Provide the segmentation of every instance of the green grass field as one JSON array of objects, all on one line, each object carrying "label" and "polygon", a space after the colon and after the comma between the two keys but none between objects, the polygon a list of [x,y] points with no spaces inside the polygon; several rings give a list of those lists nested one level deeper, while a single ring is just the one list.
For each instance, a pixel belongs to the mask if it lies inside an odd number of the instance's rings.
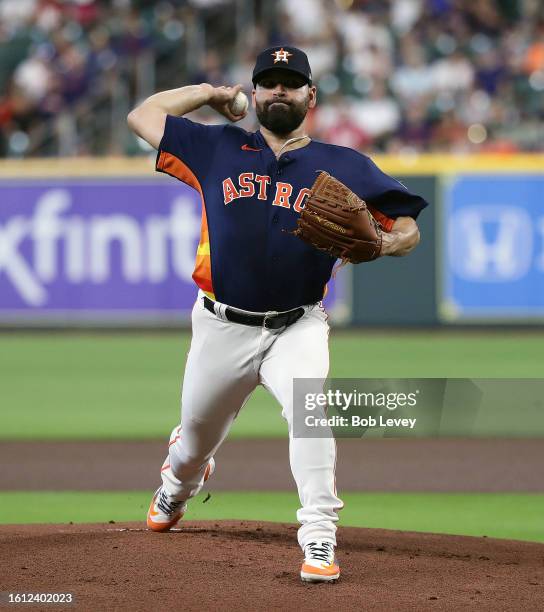
[{"label": "green grass field", "polygon": [[[341,493],[346,506],[340,513],[340,525],[491,537],[544,542],[544,494],[496,494],[370,493]],[[143,527],[151,492],[120,492],[112,493],[76,492],[5,492],[0,494],[0,523],[47,523],[129,521],[141,521]],[[220,520],[225,519],[258,520],[294,523],[298,500],[294,493],[260,492],[217,492],[206,504],[202,503],[203,494],[192,501],[186,516],[187,520]]]},{"label": "green grass field", "polygon": [[[12,334],[0,336],[0,439],[141,439],[162,438],[179,418],[179,390],[190,337],[188,333],[174,331],[167,334]],[[438,377],[541,378],[544,360],[544,335],[501,332],[495,334],[472,332],[432,333],[407,332],[400,334],[349,331],[331,333],[331,377]],[[274,437],[287,435],[278,404],[260,387],[238,417],[230,437]],[[504,429],[515,435],[531,434],[532,429],[525,430],[521,419],[512,418]],[[479,435],[492,434],[483,427]]]},{"label": "green grass field", "polygon": [[[173,332],[157,334],[12,334],[0,336],[0,440],[59,439],[163,439],[179,417],[179,392],[190,334]],[[541,378],[544,359],[544,334],[501,332],[402,333],[352,332],[333,332],[331,339],[331,376],[350,378],[464,377],[471,378]],[[544,494],[341,493],[347,507],[341,512],[341,525],[520,539],[544,542]],[[27,492],[0,492],[0,523],[143,521],[151,492]],[[205,505],[194,499],[186,516],[190,519],[248,519],[293,522],[298,502],[294,493],[219,492]],[[288,435],[277,403],[261,389],[257,389],[235,424],[230,437],[275,437]],[[479,423],[476,435],[538,435],[538,431],[525,423],[509,408],[508,412],[489,415]],[[534,405],[537,420],[541,407]]]}]

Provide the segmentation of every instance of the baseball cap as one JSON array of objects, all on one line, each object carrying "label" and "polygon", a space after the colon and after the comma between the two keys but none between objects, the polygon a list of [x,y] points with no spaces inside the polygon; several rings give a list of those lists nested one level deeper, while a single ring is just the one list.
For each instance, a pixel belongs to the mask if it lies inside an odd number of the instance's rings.
[{"label": "baseball cap", "polygon": [[295,47],[287,46],[275,46],[263,50],[257,57],[252,77],[252,81],[255,86],[260,75],[272,69],[281,69],[295,73],[303,77],[310,86],[312,83],[312,75],[307,55],[301,50]]}]

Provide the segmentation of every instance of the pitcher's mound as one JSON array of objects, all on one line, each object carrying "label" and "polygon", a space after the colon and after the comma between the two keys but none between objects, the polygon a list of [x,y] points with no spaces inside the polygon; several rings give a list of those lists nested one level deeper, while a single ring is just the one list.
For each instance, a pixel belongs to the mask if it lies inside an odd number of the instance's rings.
[{"label": "pitcher's mound", "polygon": [[544,545],[526,542],[341,527],[338,532],[338,554],[342,575],[337,584],[308,585],[301,582],[298,574],[302,558],[296,539],[296,526],[243,521],[180,522],[180,530],[164,534],[148,532],[142,524],[44,525],[0,526],[0,591],[27,593],[73,593],[77,608],[88,610],[295,610],[458,610],[462,609],[495,610],[544,609]]}]

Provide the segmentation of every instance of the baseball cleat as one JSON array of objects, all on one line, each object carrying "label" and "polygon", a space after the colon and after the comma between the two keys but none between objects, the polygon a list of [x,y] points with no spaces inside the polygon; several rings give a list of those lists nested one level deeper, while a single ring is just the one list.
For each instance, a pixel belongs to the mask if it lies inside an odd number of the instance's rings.
[{"label": "baseball cleat", "polygon": [[[155,493],[152,499],[147,515],[147,527],[153,531],[158,532],[164,532],[169,530],[176,525],[178,521],[182,518],[186,510],[187,506],[186,502],[177,500],[172,496],[168,494],[165,488],[162,485]],[[215,469],[215,460],[211,458],[205,471],[204,476],[204,483],[212,475]]]},{"label": "baseball cleat", "polygon": [[149,508],[147,516],[147,525],[149,529],[158,532],[162,532],[167,531],[173,527],[182,517],[185,512],[187,506],[185,502],[181,501],[177,501],[169,495],[161,485],[154,495]]},{"label": "baseball cleat", "polygon": [[337,580],[340,575],[340,569],[335,560],[334,546],[331,542],[323,541],[315,541],[307,544],[304,549],[305,557],[301,570],[301,579],[305,582],[331,582]]}]

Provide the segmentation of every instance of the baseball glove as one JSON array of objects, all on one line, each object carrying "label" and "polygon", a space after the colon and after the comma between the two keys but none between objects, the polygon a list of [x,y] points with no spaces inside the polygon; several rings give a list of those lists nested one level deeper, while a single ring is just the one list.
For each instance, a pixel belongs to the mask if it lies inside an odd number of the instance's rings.
[{"label": "baseball glove", "polygon": [[381,228],[368,209],[367,204],[341,182],[326,172],[321,171],[313,184],[297,223],[297,229],[292,233],[318,249],[323,250],[345,262],[358,263],[374,260],[380,255],[382,244],[382,233]]}]

